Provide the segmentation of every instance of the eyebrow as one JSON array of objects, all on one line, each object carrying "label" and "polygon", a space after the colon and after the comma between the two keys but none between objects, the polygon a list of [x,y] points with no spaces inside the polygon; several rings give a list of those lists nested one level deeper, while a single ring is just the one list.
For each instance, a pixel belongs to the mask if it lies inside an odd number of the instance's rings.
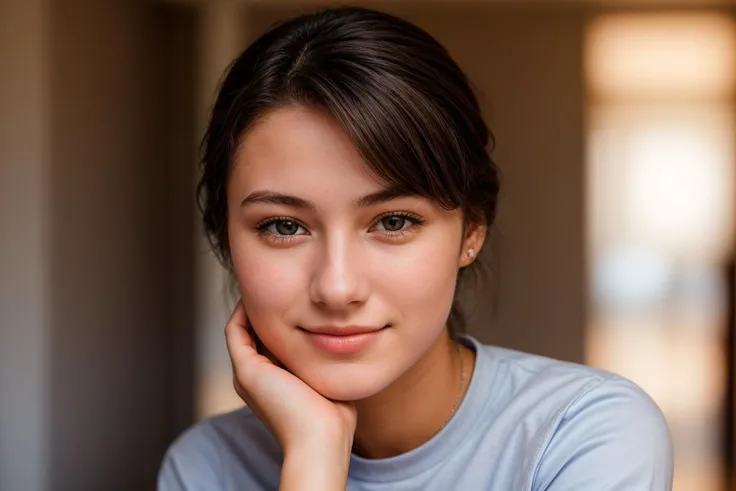
[{"label": "eyebrow", "polygon": [[[257,190],[248,195],[241,203],[240,207],[245,207],[249,205],[258,203],[267,204],[275,204],[315,211],[317,206],[314,203],[308,200],[294,196],[267,190]],[[356,202],[357,207],[362,208],[390,201],[395,199],[416,195],[412,193],[403,190],[397,187],[391,187],[386,189],[360,197]]]}]

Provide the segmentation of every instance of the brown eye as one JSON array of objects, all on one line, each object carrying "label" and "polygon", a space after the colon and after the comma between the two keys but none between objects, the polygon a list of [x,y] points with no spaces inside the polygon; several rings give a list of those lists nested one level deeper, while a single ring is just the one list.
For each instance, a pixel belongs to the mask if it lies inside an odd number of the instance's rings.
[{"label": "brown eye", "polygon": [[296,221],[287,217],[281,218],[275,217],[264,222],[256,228],[260,231],[278,237],[295,237],[301,235],[308,235],[308,232]]},{"label": "brown eye", "polygon": [[280,235],[295,235],[299,230],[299,226],[296,222],[289,220],[279,220],[273,224],[275,229],[276,233]]},{"label": "brown eye", "polygon": [[387,216],[381,219],[381,224],[384,230],[394,232],[403,229],[407,221],[407,219],[403,217],[395,215],[390,215],[392,216]]}]

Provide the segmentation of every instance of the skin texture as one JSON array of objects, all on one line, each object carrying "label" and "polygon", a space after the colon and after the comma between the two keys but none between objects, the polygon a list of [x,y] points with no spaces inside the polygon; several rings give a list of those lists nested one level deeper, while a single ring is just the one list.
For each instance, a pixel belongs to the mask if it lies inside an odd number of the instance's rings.
[{"label": "skin texture", "polygon": [[[458,387],[462,362],[470,374],[474,355],[463,348],[461,358],[447,335],[446,320],[452,303],[458,270],[472,262],[468,249],[481,250],[486,226],[464,226],[460,210],[447,211],[425,197],[405,196],[363,204],[360,199],[387,190],[387,185],[374,176],[342,128],[329,116],[301,107],[284,107],[265,115],[244,135],[228,183],[228,229],[233,266],[242,297],[242,307],[226,327],[237,390],[276,435],[289,456],[324,438],[335,443],[336,454],[352,449],[368,457],[386,457],[407,451],[428,440],[445,422],[463,388]],[[302,329],[330,325],[383,327],[371,344],[359,353],[337,355],[318,349]],[[270,359],[257,353],[247,324],[270,352]],[[299,198],[303,203],[269,197],[273,193]],[[321,421],[313,432],[306,430],[309,421]],[[288,221],[267,222],[274,217]]]}]

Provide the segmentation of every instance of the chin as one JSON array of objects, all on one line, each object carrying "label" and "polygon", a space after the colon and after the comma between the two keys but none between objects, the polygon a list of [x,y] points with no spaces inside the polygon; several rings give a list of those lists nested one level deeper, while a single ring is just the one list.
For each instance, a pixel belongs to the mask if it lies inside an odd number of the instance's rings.
[{"label": "chin", "polygon": [[314,370],[301,378],[316,391],[326,398],[337,401],[356,401],[370,397],[382,391],[394,381],[385,375],[381,376],[368,367],[358,365],[350,367],[325,367],[321,370]]}]

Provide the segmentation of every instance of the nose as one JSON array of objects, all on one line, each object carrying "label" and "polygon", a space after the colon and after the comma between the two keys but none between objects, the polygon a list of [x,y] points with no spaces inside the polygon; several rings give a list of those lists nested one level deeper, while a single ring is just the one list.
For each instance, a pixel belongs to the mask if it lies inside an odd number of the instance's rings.
[{"label": "nose", "polygon": [[316,262],[310,288],[310,293],[312,301],[322,306],[335,311],[344,310],[352,306],[364,303],[368,296],[368,286],[366,278],[361,273],[361,260],[359,246],[351,242],[347,237],[335,236],[326,241],[322,249],[319,260]]}]

